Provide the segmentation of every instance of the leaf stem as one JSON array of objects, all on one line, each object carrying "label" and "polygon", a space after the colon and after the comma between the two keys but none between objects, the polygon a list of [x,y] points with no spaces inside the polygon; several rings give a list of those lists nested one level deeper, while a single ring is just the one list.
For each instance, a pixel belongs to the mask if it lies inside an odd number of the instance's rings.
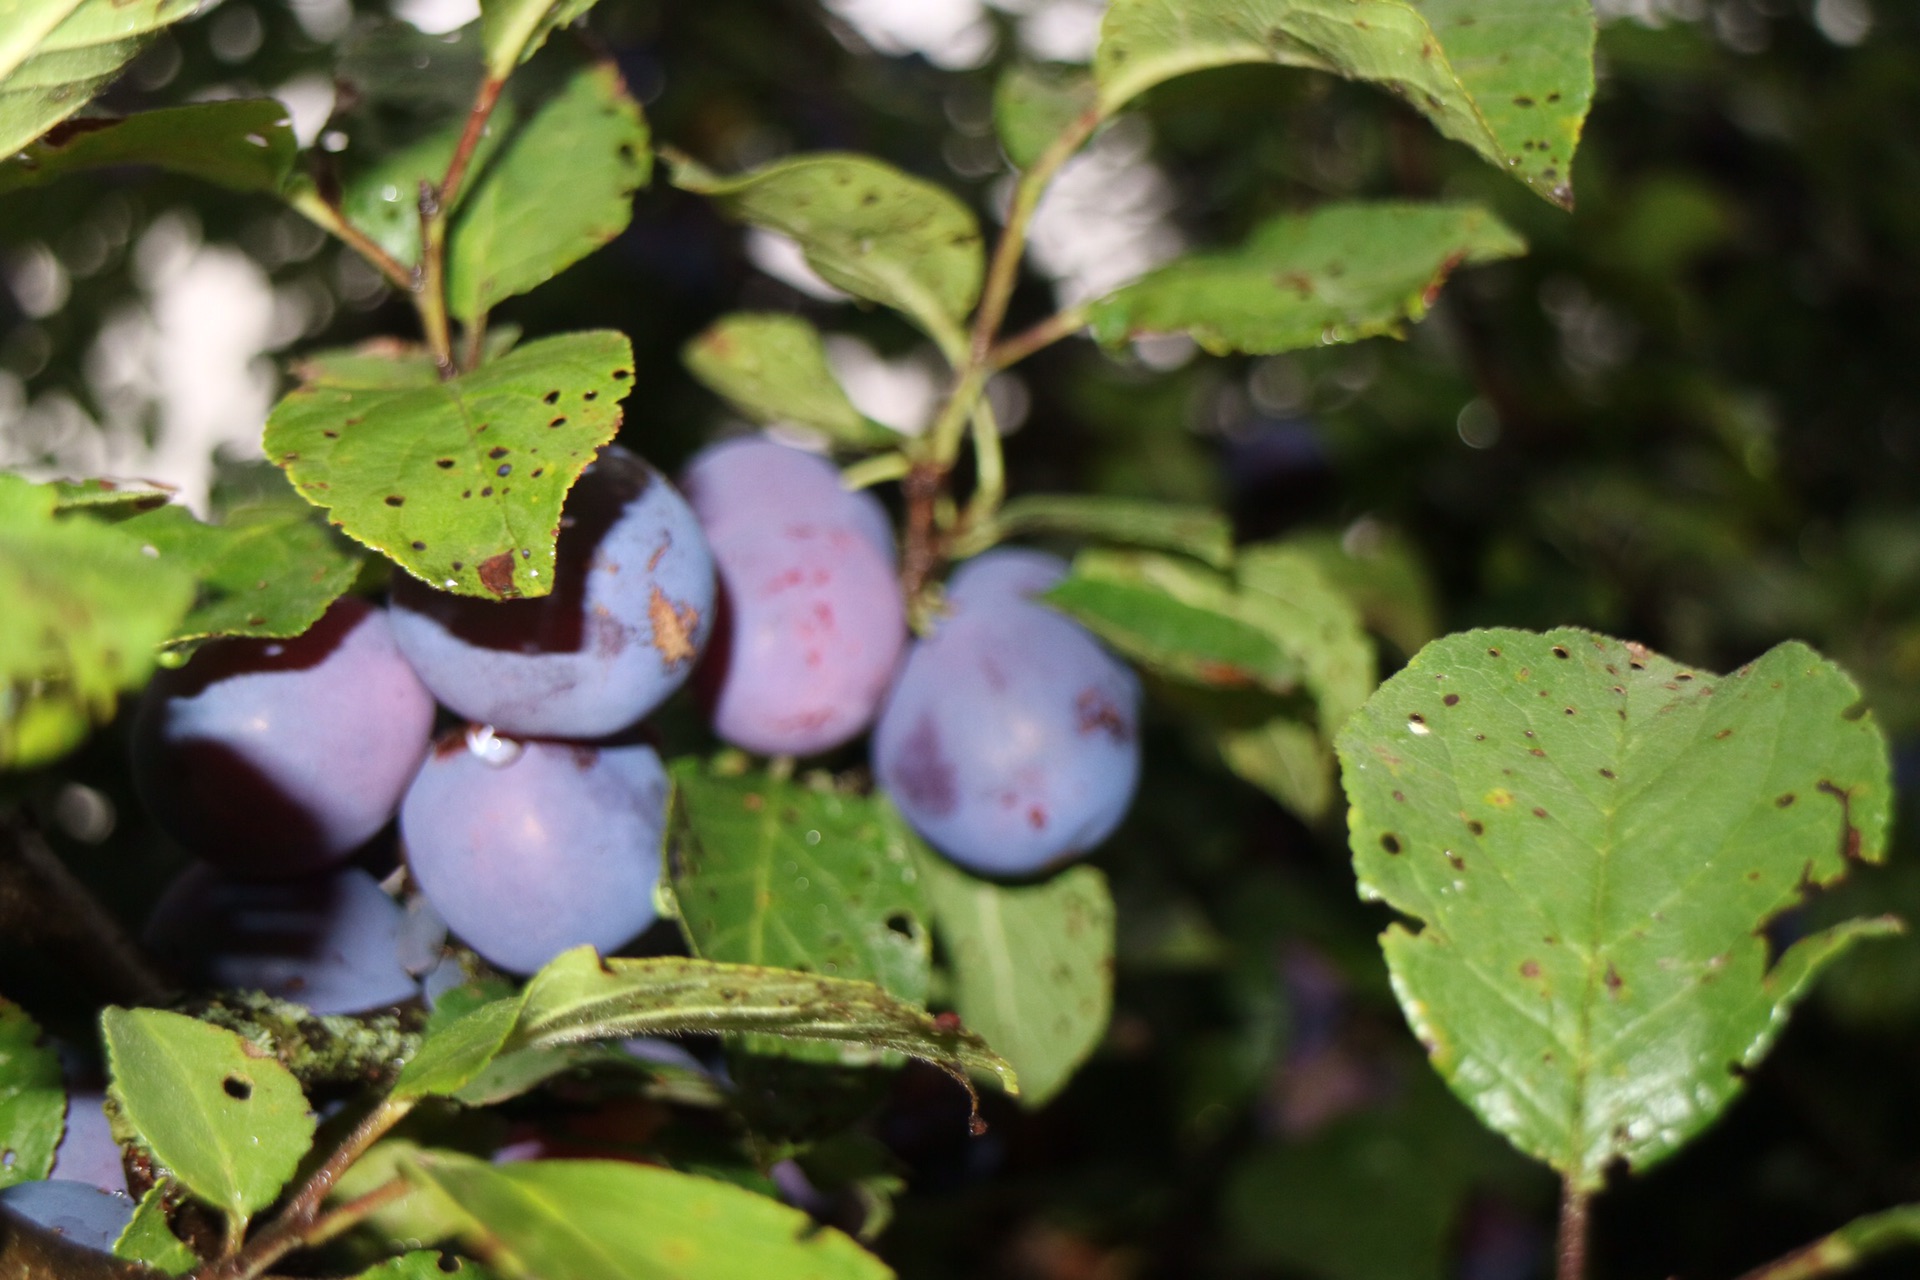
[{"label": "leaf stem", "polygon": [[1087,323],[1087,310],[1083,305],[1064,309],[1021,332],[998,342],[988,353],[987,362],[991,369],[999,371],[1027,358],[1038,351],[1081,330]]},{"label": "leaf stem", "polygon": [[505,79],[490,76],[483,81],[437,193],[442,209],[451,211],[458,199],[460,189],[479,143],[484,136],[487,124],[505,86]]},{"label": "leaf stem", "polygon": [[417,286],[413,271],[395,258],[364,232],[347,220],[340,210],[326,201],[312,185],[303,183],[286,194],[285,199],[289,207],[338,239],[368,262],[396,289],[408,295],[414,294]]},{"label": "leaf stem", "polygon": [[912,464],[905,454],[896,451],[877,455],[849,465],[841,470],[841,486],[848,491],[857,491],[879,483],[900,479],[909,473]]},{"label": "leaf stem", "polygon": [[1589,1212],[1591,1193],[1580,1187],[1569,1177],[1563,1183],[1558,1226],[1556,1280],[1585,1280],[1589,1237]]},{"label": "leaf stem", "polygon": [[1880,1254],[1904,1247],[1920,1245],[1920,1204],[1905,1205],[1862,1217],[1803,1247],[1746,1273],[1740,1280],[1808,1280],[1842,1274]]},{"label": "leaf stem", "polygon": [[284,1207],[265,1230],[234,1255],[211,1262],[193,1272],[188,1280],[250,1280],[263,1274],[281,1258],[313,1241],[316,1228],[325,1221],[319,1211],[342,1174],[411,1110],[413,1102],[388,1098],[379,1103],[349,1134]]},{"label": "leaf stem", "polygon": [[422,179],[419,186],[418,205],[422,246],[421,271],[416,300],[428,346],[443,380],[451,378],[456,371],[452,345],[451,328],[444,289],[445,208],[432,184]]}]

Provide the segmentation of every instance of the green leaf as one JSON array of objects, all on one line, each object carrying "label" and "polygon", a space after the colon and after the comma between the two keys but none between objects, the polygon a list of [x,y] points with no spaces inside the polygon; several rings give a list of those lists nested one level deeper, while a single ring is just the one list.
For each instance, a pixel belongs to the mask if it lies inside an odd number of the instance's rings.
[{"label": "green leaf", "polygon": [[1094,64],[1102,104],[1110,113],[1155,84],[1196,70],[1233,64],[1262,63],[1313,68],[1381,85],[1429,118],[1441,133],[1474,148],[1487,161],[1562,207],[1572,207],[1570,166],[1593,91],[1594,18],[1588,0],[1114,0],[1105,17]]},{"label": "green leaf", "polygon": [[155,32],[194,13],[200,0],[0,0],[0,156],[10,156],[83,107],[112,81]]},{"label": "green leaf", "polygon": [[673,768],[671,877],[682,924],[695,955],[711,960],[773,967],[874,982],[905,1004],[924,1006],[928,987],[930,942],[912,839],[886,802],[757,776],[724,777],[711,773],[697,757],[684,757]]},{"label": "green leaf", "polygon": [[199,1265],[199,1257],[173,1233],[169,1224],[167,1197],[171,1184],[164,1182],[152,1187],[142,1196],[127,1227],[113,1245],[114,1256],[129,1261],[138,1262],[172,1276],[183,1275]]},{"label": "green leaf", "polygon": [[303,384],[278,403],[266,424],[265,449],[309,501],[324,508],[349,535],[385,554],[438,589],[482,597],[542,596],[550,590],[560,514],[568,489],[595,454],[617,432],[633,369],[631,348],[622,334],[595,330],[533,341],[472,372],[443,382],[425,355],[392,356],[376,348],[323,354],[296,367]]},{"label": "green leaf", "polygon": [[477,1263],[433,1250],[418,1250],[387,1261],[359,1275],[355,1280],[443,1280],[448,1276],[465,1277],[469,1280],[484,1280],[488,1272]]},{"label": "green leaf", "polygon": [[1079,621],[1118,652],[1157,673],[1205,686],[1227,688],[1259,687],[1280,695],[1294,694],[1301,686],[1303,670],[1300,660],[1266,626],[1257,602],[1248,602],[1226,577],[1185,561],[1150,554],[1088,551],[1075,558],[1072,574],[1042,598]]},{"label": "green leaf", "polygon": [[751,966],[672,957],[603,960],[586,946],[563,954],[529,980],[522,1016],[508,1047],[521,1048],[671,1033],[764,1033],[833,1044],[853,1044],[903,1053],[956,1073],[971,1072],[994,1078],[1009,1094],[1018,1091],[1014,1071],[975,1034],[943,1026],[921,1009],[894,999],[876,984]]},{"label": "green leaf", "polygon": [[430,1026],[414,1056],[404,1065],[391,1090],[391,1097],[398,1101],[457,1094],[498,1057],[518,1019],[522,1002],[518,996],[491,1001],[447,1022]]},{"label": "green leaf", "polygon": [[84,510],[93,515],[110,520],[116,520],[167,504],[175,493],[172,488],[154,487],[143,481],[118,481],[101,477],[81,480],[54,480],[50,486],[55,494],[54,510],[61,513]]},{"label": "green leaf", "polygon": [[67,1104],[57,1055],[33,1019],[14,1003],[0,999],[0,1154],[0,1188],[48,1177],[62,1132]]},{"label": "green leaf", "polygon": [[899,434],[866,417],[853,405],[830,368],[821,336],[811,323],[799,317],[770,313],[735,313],[721,318],[685,346],[682,359],[696,378],[758,424],[791,423],[820,432],[836,443],[854,447],[888,447],[901,443]]},{"label": "green leaf", "polygon": [[154,110],[115,120],[82,120],[61,128],[0,165],[0,194],[47,183],[67,174],[101,166],[137,164],[154,166],[239,191],[277,193],[283,188],[298,151],[285,105],[273,99],[239,99]]},{"label": "green leaf", "polygon": [[964,344],[958,327],[978,298],[985,270],[980,228],[972,212],[950,192],[863,155],[820,152],[784,160],[732,177],[720,177],[685,159],[672,156],[674,185],[709,197],[731,218],[784,234],[799,243],[810,266],[827,281],[855,295],[901,310],[951,354]]},{"label": "green leaf", "polygon": [[649,181],[652,159],[646,122],[612,62],[602,61],[572,69],[551,91],[521,113],[521,118],[478,171],[448,232],[447,299],[454,317],[470,323],[501,301],[534,288],[620,234],[631,219],[633,194]]},{"label": "green leaf", "polygon": [[1002,1054],[1020,1074],[1023,1103],[1036,1108],[1055,1097],[1104,1036],[1111,1012],[1116,916],[1105,878],[1095,867],[1075,866],[1037,885],[1010,888],[972,877],[922,846],[921,862],[936,927],[951,968],[951,999],[963,1022]]},{"label": "green leaf", "polygon": [[590,1160],[528,1161],[498,1167],[447,1151],[419,1154],[403,1166],[409,1178],[440,1191],[467,1215],[466,1234],[497,1270],[516,1280],[753,1280],[879,1280],[894,1273],[838,1230],[815,1223],[805,1213],[725,1182],[632,1163]]},{"label": "green leaf", "polygon": [[1243,599],[1256,612],[1264,627],[1301,660],[1306,687],[1314,699],[1322,736],[1329,741],[1376,687],[1375,654],[1358,611],[1347,596],[1327,580],[1312,557],[1282,542],[1243,546],[1235,563]]},{"label": "green leaf", "polygon": [[1331,810],[1335,796],[1333,758],[1322,735],[1310,724],[1283,714],[1276,714],[1252,724],[1217,725],[1213,732],[1224,763],[1239,777],[1255,785],[1306,822],[1317,822]]},{"label": "green leaf", "polygon": [[487,73],[491,80],[504,81],[516,67],[530,58],[545,44],[552,32],[585,16],[598,0],[486,0],[481,6],[481,30]]},{"label": "green leaf", "polygon": [[1311,558],[1325,579],[1349,597],[1360,611],[1366,626],[1410,656],[1440,633],[1439,610],[1431,577],[1410,541],[1402,533],[1367,520],[1342,534],[1311,532],[1289,536],[1283,544]]},{"label": "green leaf", "polygon": [[1047,65],[1017,64],[1009,68],[996,83],[993,105],[996,130],[1008,157],[1017,169],[1029,169],[1077,118],[1097,106],[1097,91],[1092,78],[1084,69]]},{"label": "green leaf", "polygon": [[1358,202],[1324,205],[1307,214],[1284,215],[1264,223],[1242,247],[1231,252],[1194,255],[1161,268],[1092,305],[1089,318],[1096,338],[1111,345],[1141,334],[1185,332],[1210,351],[1267,354],[1401,333],[1405,323],[1423,318],[1446,278],[1458,265],[1488,262],[1524,253],[1524,242],[1482,206]]},{"label": "green leaf", "polygon": [[153,1153],[192,1192],[240,1222],[272,1202],[295,1171],[312,1140],[316,1124],[298,1083],[286,1069],[232,1032],[178,1014],[157,1010],[108,1008],[101,1017],[112,1085],[121,1115]]},{"label": "green leaf", "polygon": [[1234,557],[1231,524],[1223,514],[1204,506],[1092,495],[1040,495],[1021,496],[1006,503],[980,532],[966,539],[960,554],[976,554],[1003,540],[1035,536],[1061,536],[1081,540],[1178,552],[1223,570],[1231,565]]},{"label": "green leaf", "polygon": [[143,555],[136,540],[84,516],[55,517],[56,490],[0,473],[0,600],[6,601],[6,625],[0,628],[0,768],[24,768],[51,760],[77,744],[92,725],[111,718],[121,691],[139,687],[151,672],[156,648],[173,633],[193,597],[193,583],[185,573]]},{"label": "green leaf", "polygon": [[1841,878],[1851,860],[1882,858],[1892,799],[1886,744],[1850,679],[1801,643],[1784,644],[1724,679],[1592,632],[1564,629],[1542,635],[1506,630],[1464,632],[1429,644],[1350,721],[1339,742],[1360,891],[1409,917],[1382,935],[1397,997],[1439,1071],[1485,1122],[1582,1189],[1596,1189],[1615,1160],[1639,1169],[1675,1151],[1716,1116],[1770,1046],[1819,967],[1855,939],[1895,927],[1890,921],[1854,920],[1792,944],[1769,969],[1765,923],[1809,892]]},{"label": "green leaf", "polygon": [[236,508],[221,525],[202,524],[183,507],[170,505],[132,516],[117,526],[162,564],[183,568],[199,584],[196,604],[167,641],[173,648],[219,636],[290,637],[302,635],[353,582],[360,566],[358,558],[343,551],[314,520],[312,508],[290,500]]}]

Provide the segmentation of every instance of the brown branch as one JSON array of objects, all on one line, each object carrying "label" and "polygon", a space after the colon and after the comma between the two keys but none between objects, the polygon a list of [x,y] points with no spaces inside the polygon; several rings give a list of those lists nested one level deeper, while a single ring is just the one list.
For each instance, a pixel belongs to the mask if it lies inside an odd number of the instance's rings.
[{"label": "brown branch", "polygon": [[1556,1254],[1557,1258],[1556,1280],[1585,1280],[1586,1274],[1590,1224],[1589,1219],[1590,1193],[1576,1185],[1570,1176],[1563,1181]]},{"label": "brown branch", "polygon": [[482,84],[444,176],[437,189],[438,202],[448,213],[456,204],[467,170],[505,85],[505,80],[488,77]]},{"label": "brown branch", "polygon": [[987,366],[997,372],[1025,359],[1040,350],[1078,332],[1087,325],[1087,316],[1084,308],[1075,307],[1065,309],[1019,333],[1002,340],[992,347],[987,356]]}]

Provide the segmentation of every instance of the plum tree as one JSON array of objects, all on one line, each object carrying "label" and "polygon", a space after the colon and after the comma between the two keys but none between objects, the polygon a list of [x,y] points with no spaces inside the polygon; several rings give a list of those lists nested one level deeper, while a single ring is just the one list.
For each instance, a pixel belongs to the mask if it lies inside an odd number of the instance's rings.
[{"label": "plum tree", "polygon": [[114,1194],[84,1182],[63,1180],[23,1181],[0,1191],[0,1209],[60,1235],[78,1245],[101,1252],[110,1252],[133,1218],[134,1202],[123,1194]]},{"label": "plum tree", "polygon": [[505,739],[477,726],[442,739],[403,801],[400,823],[409,866],[418,885],[457,937],[502,969],[530,973],[566,949],[588,943],[609,952],[632,940],[654,920],[667,792],[666,773],[655,750],[643,745],[597,746]]},{"label": "plum tree", "polygon": [[187,848],[235,875],[263,878],[306,874],[337,862],[375,835],[390,820],[431,739],[434,700],[397,649],[387,613],[355,597],[338,599],[308,632],[292,640],[225,640],[207,644],[178,670],[162,672],[147,689],[133,728],[134,781],[146,808],[160,826]]},{"label": "plum tree", "polygon": [[911,824],[936,848],[971,869],[992,874],[1028,874],[1099,844],[1123,818],[1138,782],[1140,681],[1078,624],[1030,598],[1065,576],[1066,565],[1057,558],[1028,551],[999,549],[968,563],[954,576],[948,595],[950,611],[929,636],[914,643],[874,730],[873,759],[876,776]]},{"label": "plum tree", "polygon": [[907,636],[904,603],[894,571],[886,516],[871,494],[844,492],[835,469],[821,458],[765,440],[737,440],[714,446],[697,457],[685,473],[688,497],[708,536],[722,585],[722,622],[698,678],[717,735],[733,745],[765,754],[811,754],[841,745],[868,728],[886,692]]},{"label": "plum tree", "polygon": [[195,983],[214,988],[256,990],[307,1006],[317,1014],[357,1013],[403,1002],[418,996],[418,983],[402,962],[407,912],[357,866],[299,880],[257,884],[233,879],[204,864],[186,869],[162,896],[148,922],[144,937],[154,953]]},{"label": "plum tree", "polygon": [[610,445],[583,474],[568,497],[560,529],[553,592],[538,599],[490,601],[445,593],[403,576],[393,590],[394,627],[401,648],[440,701],[461,715],[514,735],[585,739],[609,736],[636,723],[685,682],[711,630],[715,589],[712,557],[694,514],[665,478],[634,454]]}]

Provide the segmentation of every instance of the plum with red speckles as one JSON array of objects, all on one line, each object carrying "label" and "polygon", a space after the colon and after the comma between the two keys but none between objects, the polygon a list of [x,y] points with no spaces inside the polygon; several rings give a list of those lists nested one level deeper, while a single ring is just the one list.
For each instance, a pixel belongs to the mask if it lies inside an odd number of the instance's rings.
[{"label": "plum with red speckles", "polygon": [[1136,676],[1075,622],[1031,598],[1065,576],[1065,562],[1030,551],[990,551],[962,568],[949,587],[950,612],[930,636],[915,642],[875,727],[872,755],[878,781],[921,835],[959,864],[989,874],[1026,875],[1098,845],[1119,825],[1138,782],[1140,685]]},{"label": "plum with red speckles", "polygon": [[338,599],[308,632],[291,640],[222,640],[205,645],[182,667],[156,676],[143,698],[133,729],[133,778],[146,807],[160,826],[192,851],[236,875],[264,877],[302,875],[337,863],[388,823],[428,747],[434,714],[433,699],[397,648],[387,613],[355,598]]},{"label": "plum with red speckles", "polygon": [[698,679],[717,735],[731,744],[765,754],[808,755],[843,744],[867,729],[886,693],[907,636],[904,606],[890,555],[874,544],[873,525],[886,529],[885,517],[870,494],[844,492],[832,467],[818,457],[765,441],[732,441],[697,456],[688,470],[688,496],[706,531],[721,579],[724,617]]},{"label": "plum with red speckles", "polygon": [[404,965],[407,912],[366,872],[353,866],[309,879],[262,884],[232,880],[201,864],[183,871],[156,905],[144,932],[149,949],[196,985],[219,989],[256,990],[303,1005],[322,1015],[359,1013],[408,1001],[419,995],[419,983]]},{"label": "plum with red speckles", "polygon": [[100,1253],[109,1253],[131,1222],[136,1204],[124,1194],[113,1194],[86,1183],[66,1180],[22,1181],[0,1191],[0,1210],[53,1232],[72,1243]]},{"label": "plum with red speckles", "polygon": [[565,950],[585,943],[609,952],[632,940],[656,919],[654,891],[660,871],[668,783],[660,758],[642,744],[601,747],[510,739],[476,728],[444,738],[422,769],[402,806],[400,822],[409,866],[420,889],[455,935],[489,961],[512,972],[531,973]]},{"label": "plum with red speckles", "polygon": [[515,735],[599,739],[637,723],[686,681],[711,631],[716,591],[711,553],[693,512],[663,476],[627,450],[609,445],[583,474],[568,497],[558,540],[554,587],[546,597],[493,601],[442,592],[408,577],[393,590],[394,628],[401,648],[438,699],[462,716]]}]

